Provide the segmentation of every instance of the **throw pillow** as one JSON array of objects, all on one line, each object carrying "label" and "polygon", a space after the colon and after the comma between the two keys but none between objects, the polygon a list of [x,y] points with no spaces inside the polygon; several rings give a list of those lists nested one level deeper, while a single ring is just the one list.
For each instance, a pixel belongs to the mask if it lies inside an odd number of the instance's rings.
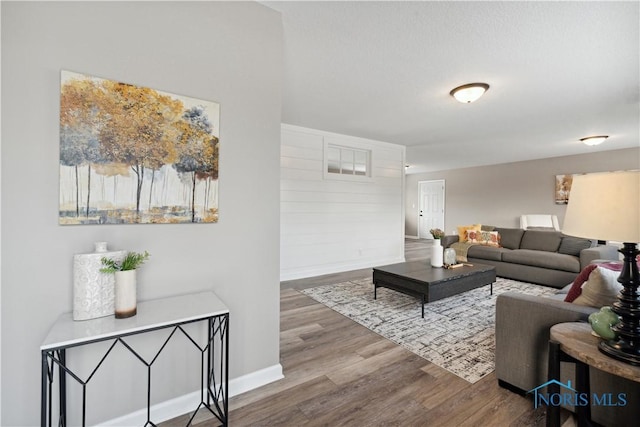
[{"label": "throw pillow", "polygon": [[481,224],[472,224],[474,225],[458,226],[457,229],[459,238],[459,242],[466,242],[467,240],[466,232],[467,230],[471,230],[480,231],[481,229]]},{"label": "throw pillow", "polygon": [[498,247],[500,247],[500,236],[498,232],[496,231],[481,231],[482,244],[489,246]]},{"label": "throw pillow", "polygon": [[465,241],[469,243],[476,243],[478,244],[482,242],[482,235],[481,231],[472,229],[469,229],[465,231]]},{"label": "throw pillow", "polygon": [[578,305],[595,307],[597,308],[605,306],[609,306],[616,301],[622,286],[617,280],[619,276],[618,272],[604,268],[598,265],[590,274],[588,279],[584,284],[582,288],[582,292],[580,296],[573,301]]},{"label": "throw pillow", "polygon": [[563,236],[558,252],[562,254],[572,255],[575,256],[579,256],[581,251],[585,249],[589,248],[593,246],[592,240],[575,237],[567,236]]},{"label": "throw pillow", "polygon": [[574,281],[566,296],[564,300],[566,302],[573,302],[576,298],[580,296],[582,290],[582,286],[587,280],[592,271],[599,265],[596,264],[589,264],[581,271]]},{"label": "throw pillow", "polygon": [[[585,267],[575,279],[564,300],[566,302],[573,302],[577,297],[581,295],[583,285],[587,280],[591,272],[598,266],[614,271],[619,275],[624,264],[620,261],[604,261],[602,262],[590,264]],[[640,270],[640,258],[637,264]]]}]

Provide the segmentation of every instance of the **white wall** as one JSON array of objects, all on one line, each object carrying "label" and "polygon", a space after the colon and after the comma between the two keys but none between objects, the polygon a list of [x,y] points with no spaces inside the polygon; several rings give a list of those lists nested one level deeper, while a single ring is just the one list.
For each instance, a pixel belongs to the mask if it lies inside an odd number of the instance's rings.
[{"label": "white wall", "polygon": [[[281,280],[285,280],[356,269],[389,263],[400,262],[404,259],[404,225],[403,196],[405,147],[393,144],[319,131],[295,126],[282,125],[281,170]],[[371,179],[354,181],[325,179],[323,172],[324,141],[371,150],[372,172]]]},{"label": "white wall", "polygon": [[450,234],[458,225],[477,223],[506,227],[519,227],[519,215],[544,213],[557,215],[562,228],[566,205],[555,204],[554,196],[555,186],[555,175],[622,170],[640,169],[640,148],[625,149],[504,164],[406,175],[406,232],[408,236],[417,236],[418,210],[418,182],[423,180],[444,179],[446,188],[445,207],[445,231]]},{"label": "white wall", "polygon": [[[1,200],[2,350],[2,426],[39,425],[40,345],[57,316],[72,309],[72,255],[93,250],[93,241],[108,241],[113,249],[148,250],[152,257],[138,273],[139,300],[145,300],[211,289],[229,306],[231,314],[230,377],[236,379],[279,365],[279,200],[282,45],[281,17],[277,12],[252,2],[2,2],[2,154]],[[220,126],[220,221],[216,224],[58,226],[59,120],[60,69],[71,70],[219,103],[221,107]],[[143,407],[147,395],[133,395],[145,377],[130,377],[140,366],[118,361],[110,364],[100,389],[88,389],[93,402],[87,423],[95,424]],[[180,353],[180,345],[160,363],[169,369],[154,374],[154,400],[160,402],[198,389],[198,384],[185,383],[184,376],[194,367],[172,362]],[[94,353],[70,351],[67,356],[74,361]],[[141,340],[147,352],[152,351],[158,339]]]}]

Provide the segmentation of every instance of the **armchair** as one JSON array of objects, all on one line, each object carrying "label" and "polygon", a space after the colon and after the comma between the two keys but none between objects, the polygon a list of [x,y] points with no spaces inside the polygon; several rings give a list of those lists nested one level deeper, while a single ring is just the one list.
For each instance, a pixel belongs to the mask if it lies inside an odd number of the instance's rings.
[{"label": "armchair", "polygon": [[556,215],[542,214],[527,214],[525,215],[521,215],[520,220],[520,228],[525,230],[532,227],[545,227],[552,228],[559,231],[560,229],[557,217]]}]

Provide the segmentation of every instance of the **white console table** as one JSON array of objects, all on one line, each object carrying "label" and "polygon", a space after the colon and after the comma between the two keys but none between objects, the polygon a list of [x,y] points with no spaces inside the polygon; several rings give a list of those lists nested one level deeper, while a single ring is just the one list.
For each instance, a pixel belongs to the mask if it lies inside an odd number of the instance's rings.
[{"label": "white console table", "polygon": [[[182,332],[201,353],[201,372],[205,373],[201,382],[200,402],[188,424],[202,407],[208,409],[224,426],[228,425],[228,370],[229,348],[229,309],[212,291],[142,302],[138,304],[136,316],[124,319],[117,319],[112,316],[83,321],[73,321],[71,312],[61,315],[55,323],[41,346],[41,427],[52,426],[52,398],[55,367],[58,367],[59,389],[59,413],[57,417],[56,425],[66,426],[66,381],[75,379],[81,386],[83,391],[82,412],[82,425],[86,425],[86,388],[93,375],[97,371],[116,345],[121,344],[135,357],[142,361],[148,367],[147,392],[147,421],[145,425],[155,425],[151,420],[151,368],[157,356],[148,362],[123,338],[130,336],[168,328],[174,328],[159,350],[158,355],[177,331]],[[113,342],[87,379],[82,379],[66,365],[66,353],[67,349],[109,340]],[[208,321],[208,342],[201,347],[181,326],[200,321]]]}]

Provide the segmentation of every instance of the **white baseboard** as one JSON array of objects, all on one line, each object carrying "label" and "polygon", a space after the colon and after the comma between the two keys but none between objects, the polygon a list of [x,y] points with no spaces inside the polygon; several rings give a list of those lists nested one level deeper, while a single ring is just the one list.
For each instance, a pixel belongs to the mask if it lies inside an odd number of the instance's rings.
[{"label": "white baseboard", "polygon": [[405,235],[405,239],[419,239],[419,236],[415,235],[416,236],[410,235]]},{"label": "white baseboard", "polygon": [[[193,411],[197,407],[200,402],[200,390],[163,402],[153,405],[151,409],[152,421],[155,423],[166,421]],[[278,380],[284,378],[281,364],[277,364],[243,376],[233,379],[229,381],[229,398],[257,388]],[[101,426],[121,426],[144,425],[147,420],[147,410],[145,408],[121,417],[100,423]]]},{"label": "white baseboard", "polygon": [[405,262],[404,256],[401,257],[391,258],[341,264],[335,264],[316,266],[299,269],[295,269],[287,271],[281,271],[280,276],[280,281],[296,280],[299,279],[337,273],[374,267],[384,265]]}]

